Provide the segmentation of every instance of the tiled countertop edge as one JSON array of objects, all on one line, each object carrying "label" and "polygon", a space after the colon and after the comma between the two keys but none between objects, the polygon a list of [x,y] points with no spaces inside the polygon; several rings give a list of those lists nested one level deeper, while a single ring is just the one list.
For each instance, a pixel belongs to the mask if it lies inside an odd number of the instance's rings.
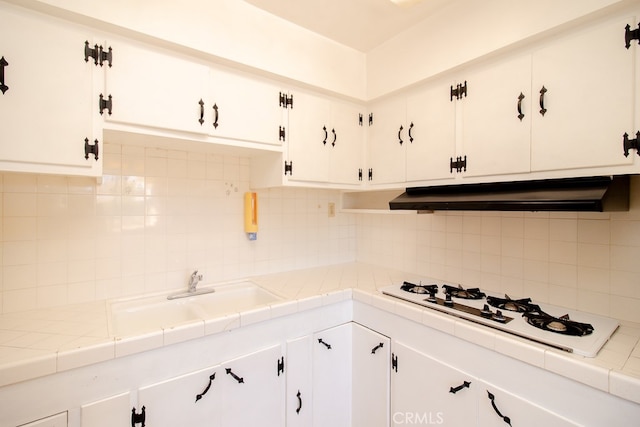
[{"label": "tiled countertop edge", "polygon": [[627,400],[640,404],[640,379],[620,370],[598,365],[593,360],[554,349],[497,331],[491,330],[444,314],[421,308],[380,294],[376,291],[347,288],[296,299],[290,299],[271,305],[203,321],[192,322],[137,336],[111,338],[77,348],[57,351],[15,349],[21,354],[18,360],[0,365],[0,387],[7,385],[146,351],[218,333],[348,300],[358,301],[405,318],[541,368]]}]

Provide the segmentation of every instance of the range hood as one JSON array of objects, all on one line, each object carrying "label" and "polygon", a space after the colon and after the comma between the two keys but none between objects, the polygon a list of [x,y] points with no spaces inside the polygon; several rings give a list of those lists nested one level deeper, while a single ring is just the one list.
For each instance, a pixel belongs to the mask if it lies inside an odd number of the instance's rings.
[{"label": "range hood", "polygon": [[502,182],[406,188],[406,192],[389,202],[390,210],[406,210],[429,211],[443,210],[500,211],[627,211],[629,207],[629,176],[605,176],[507,182]]}]

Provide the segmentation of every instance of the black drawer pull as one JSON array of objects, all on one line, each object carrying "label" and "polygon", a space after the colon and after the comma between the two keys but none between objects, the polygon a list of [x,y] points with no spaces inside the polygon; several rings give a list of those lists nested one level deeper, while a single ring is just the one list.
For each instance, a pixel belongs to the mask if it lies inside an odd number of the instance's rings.
[{"label": "black drawer pull", "polygon": [[460,385],[454,388],[455,387],[451,387],[449,391],[450,393],[455,394],[465,388],[469,388],[471,383],[467,381],[464,381],[463,384]]},{"label": "black drawer pull", "polygon": [[209,382],[205,389],[204,388],[203,392],[197,395],[195,401],[197,402],[205,396],[203,395],[206,395],[210,388],[214,379],[215,379],[215,371],[213,374],[209,376]]},{"label": "black drawer pull", "polygon": [[488,396],[491,402],[493,408],[496,413],[499,417],[503,419],[503,420],[507,425],[511,426],[510,418],[507,416],[503,416],[499,409],[497,407],[495,403],[495,397],[492,393],[487,390]]}]

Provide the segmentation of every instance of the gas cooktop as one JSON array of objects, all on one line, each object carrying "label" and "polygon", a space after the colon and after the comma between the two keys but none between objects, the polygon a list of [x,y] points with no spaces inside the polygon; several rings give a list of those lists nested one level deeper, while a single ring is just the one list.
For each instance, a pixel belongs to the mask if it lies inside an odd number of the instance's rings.
[{"label": "gas cooktop", "polygon": [[594,357],[615,331],[619,324],[617,320],[599,315],[564,308],[547,304],[537,304],[529,298],[513,299],[506,295],[484,292],[477,288],[464,288],[459,285],[446,284],[431,280],[427,280],[417,283],[405,282],[380,289],[384,294],[500,330],[560,349],[587,357]]}]

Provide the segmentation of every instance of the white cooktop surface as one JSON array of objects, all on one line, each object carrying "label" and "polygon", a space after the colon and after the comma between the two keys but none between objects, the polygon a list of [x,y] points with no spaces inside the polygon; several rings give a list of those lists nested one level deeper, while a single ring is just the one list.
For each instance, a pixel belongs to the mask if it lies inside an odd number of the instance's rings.
[{"label": "white cooktop surface", "polygon": [[[382,293],[432,309],[462,318],[529,339],[587,357],[595,357],[602,347],[619,326],[619,322],[615,319],[543,303],[532,302],[539,305],[542,311],[554,317],[558,317],[568,314],[572,321],[591,324],[593,328],[593,333],[582,336],[571,336],[537,328],[529,324],[522,314],[513,311],[501,310],[503,315],[514,319],[506,323],[503,323],[428,301],[429,294],[419,294],[401,290],[402,282],[381,289]],[[485,298],[474,300],[452,297],[454,303],[481,309],[487,303]],[[417,285],[425,285],[438,284],[437,298],[445,299],[445,294],[442,288],[443,284],[458,286],[429,279],[424,279],[418,283],[410,282]],[[504,295],[482,291],[488,296],[504,298]],[[492,312],[497,311],[495,307],[489,306]]]}]

